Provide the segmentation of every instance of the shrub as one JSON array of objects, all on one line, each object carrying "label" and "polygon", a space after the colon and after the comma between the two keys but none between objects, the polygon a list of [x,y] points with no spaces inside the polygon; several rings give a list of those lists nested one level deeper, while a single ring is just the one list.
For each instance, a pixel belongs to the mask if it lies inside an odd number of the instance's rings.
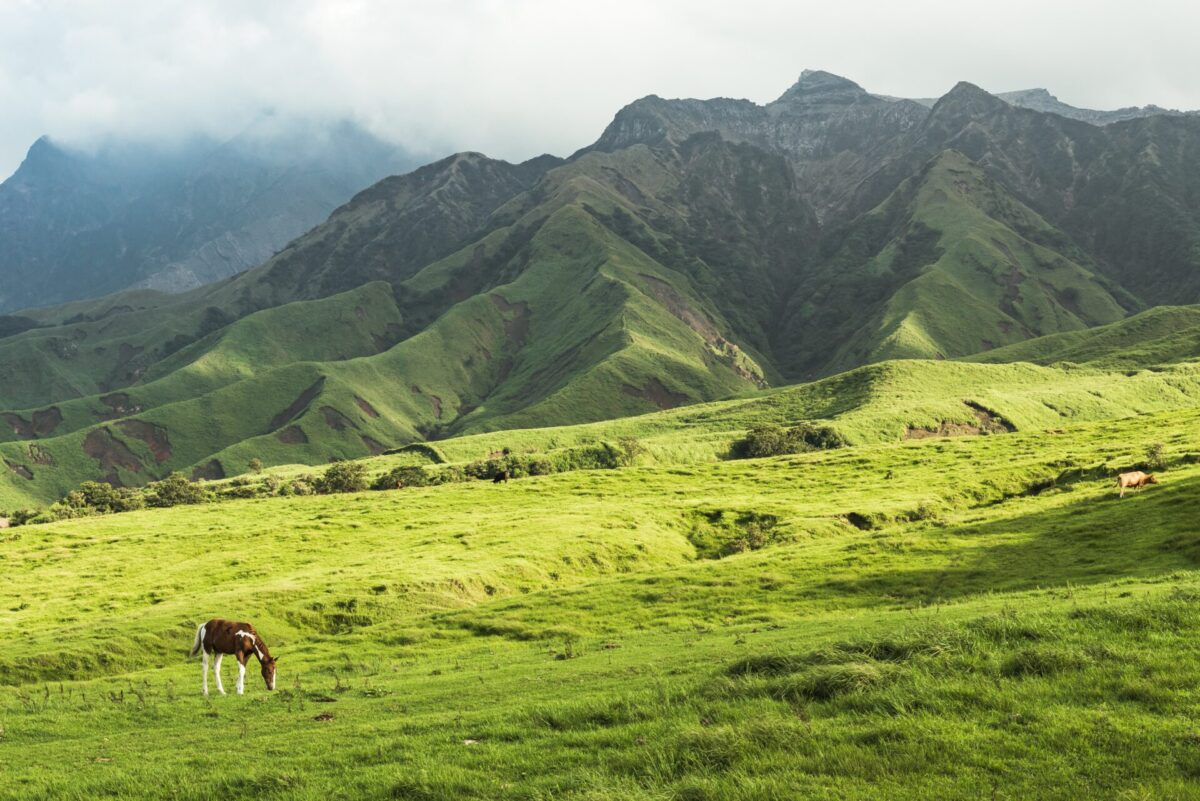
[{"label": "shrub", "polygon": [[415,466],[400,466],[380,476],[372,483],[371,488],[377,490],[384,490],[408,487],[415,487],[426,486],[432,483],[429,475],[423,468]]},{"label": "shrub", "polygon": [[786,431],[780,426],[771,424],[756,427],[748,431],[745,438],[734,444],[735,449],[742,458],[756,458],[794,453],[794,444],[788,436]]},{"label": "shrub", "polygon": [[101,514],[131,511],[142,508],[146,504],[143,493],[134,489],[114,487],[106,483],[85,480],[78,488],[67,495],[61,502],[76,509],[88,507]]},{"label": "shrub", "polygon": [[18,526],[27,524],[34,521],[41,512],[36,509],[18,509],[11,512],[10,523],[11,526]]},{"label": "shrub", "polygon": [[1162,442],[1149,444],[1145,450],[1146,462],[1149,470],[1162,470],[1166,468],[1165,448]]},{"label": "shrub", "polygon": [[264,467],[262,460],[256,457],[249,460],[248,465],[249,470],[254,473],[261,473]]},{"label": "shrub", "polygon": [[317,481],[314,488],[318,493],[325,494],[356,492],[367,489],[366,468],[361,463],[352,461],[340,461],[332,463]]},{"label": "shrub", "polygon": [[642,443],[637,438],[631,437],[618,438],[617,445],[621,466],[629,466],[635,463],[637,457],[644,453],[646,449]]},{"label": "shrub", "polygon": [[207,494],[201,486],[191,481],[181,473],[173,472],[167,478],[149,485],[148,505],[155,507],[169,507],[180,505],[201,503],[205,501]]},{"label": "shrub", "polygon": [[306,496],[315,494],[315,487],[317,483],[317,479],[310,475],[305,475],[292,480],[286,486],[287,490],[281,494]]},{"label": "shrub", "polygon": [[788,429],[772,424],[758,426],[749,430],[744,438],[734,442],[731,451],[734,458],[758,458],[845,447],[848,443],[844,436],[834,428],[826,426],[816,426],[804,423]]}]

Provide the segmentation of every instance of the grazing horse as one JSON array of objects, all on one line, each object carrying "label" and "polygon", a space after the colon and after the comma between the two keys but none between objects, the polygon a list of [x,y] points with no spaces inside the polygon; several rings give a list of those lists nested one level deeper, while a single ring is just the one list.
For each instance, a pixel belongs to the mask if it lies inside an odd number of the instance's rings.
[{"label": "grazing horse", "polygon": [[1134,471],[1119,474],[1117,481],[1117,485],[1120,491],[1120,497],[1123,497],[1127,488],[1139,489],[1149,484],[1159,484],[1157,478],[1152,474],[1147,474],[1141,471]]},{"label": "grazing horse", "polygon": [[208,696],[208,658],[210,653],[215,654],[214,674],[218,691],[225,695],[220,673],[222,657],[226,654],[233,654],[238,661],[239,669],[236,687],[237,694],[243,694],[246,663],[252,654],[260,660],[262,676],[268,690],[274,690],[276,677],[276,659],[270,655],[268,647],[251,624],[220,619],[212,619],[198,627],[190,655],[202,654],[203,666],[203,693]]}]

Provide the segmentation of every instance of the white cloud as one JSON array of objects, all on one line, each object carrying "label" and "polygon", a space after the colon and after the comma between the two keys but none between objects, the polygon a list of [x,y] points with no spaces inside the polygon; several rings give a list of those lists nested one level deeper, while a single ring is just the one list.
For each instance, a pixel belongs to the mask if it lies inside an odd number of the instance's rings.
[{"label": "white cloud", "polygon": [[12,172],[29,144],[42,133],[81,144],[105,135],[161,138],[197,131],[230,135],[263,109],[356,118],[380,134],[432,155],[467,148],[517,160],[546,151],[565,154],[593,140],[618,108],[639,96],[738,96],[766,102],[781,93],[804,67],[829,69],[880,93],[913,96],[939,95],[962,78],[996,91],[1044,85],[1068,103],[1101,108],[1150,103],[1175,107],[1200,107],[1191,37],[1200,26],[1200,6],[1181,0],[1146,3],[1127,0],[978,2],[941,0],[811,2],[674,0],[663,1],[471,0],[438,3],[377,0],[281,0],[256,2],[169,0],[0,0],[0,176]]}]

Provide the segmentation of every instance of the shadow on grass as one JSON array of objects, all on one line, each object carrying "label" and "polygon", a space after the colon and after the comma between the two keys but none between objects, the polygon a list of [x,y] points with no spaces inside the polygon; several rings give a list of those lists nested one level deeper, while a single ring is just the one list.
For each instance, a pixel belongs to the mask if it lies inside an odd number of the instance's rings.
[{"label": "shadow on grass", "polygon": [[944,559],[942,566],[915,570],[893,569],[881,564],[860,577],[829,580],[821,589],[844,595],[865,594],[889,596],[898,600],[944,601],[985,591],[1009,592],[1070,584],[1085,584],[1127,578],[1149,578],[1200,565],[1200,475],[1165,482],[1119,499],[1115,491],[1101,495],[1090,492],[1077,502],[1024,514],[1017,508],[1001,519],[941,529],[949,540],[942,554],[930,554],[929,559]]}]

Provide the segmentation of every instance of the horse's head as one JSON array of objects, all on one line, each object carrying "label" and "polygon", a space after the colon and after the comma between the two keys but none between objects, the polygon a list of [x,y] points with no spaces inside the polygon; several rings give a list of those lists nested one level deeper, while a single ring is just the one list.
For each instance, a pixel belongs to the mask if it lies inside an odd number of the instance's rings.
[{"label": "horse's head", "polygon": [[261,673],[268,690],[274,690],[276,681],[276,668],[277,660],[273,657],[269,657],[261,662]]}]

